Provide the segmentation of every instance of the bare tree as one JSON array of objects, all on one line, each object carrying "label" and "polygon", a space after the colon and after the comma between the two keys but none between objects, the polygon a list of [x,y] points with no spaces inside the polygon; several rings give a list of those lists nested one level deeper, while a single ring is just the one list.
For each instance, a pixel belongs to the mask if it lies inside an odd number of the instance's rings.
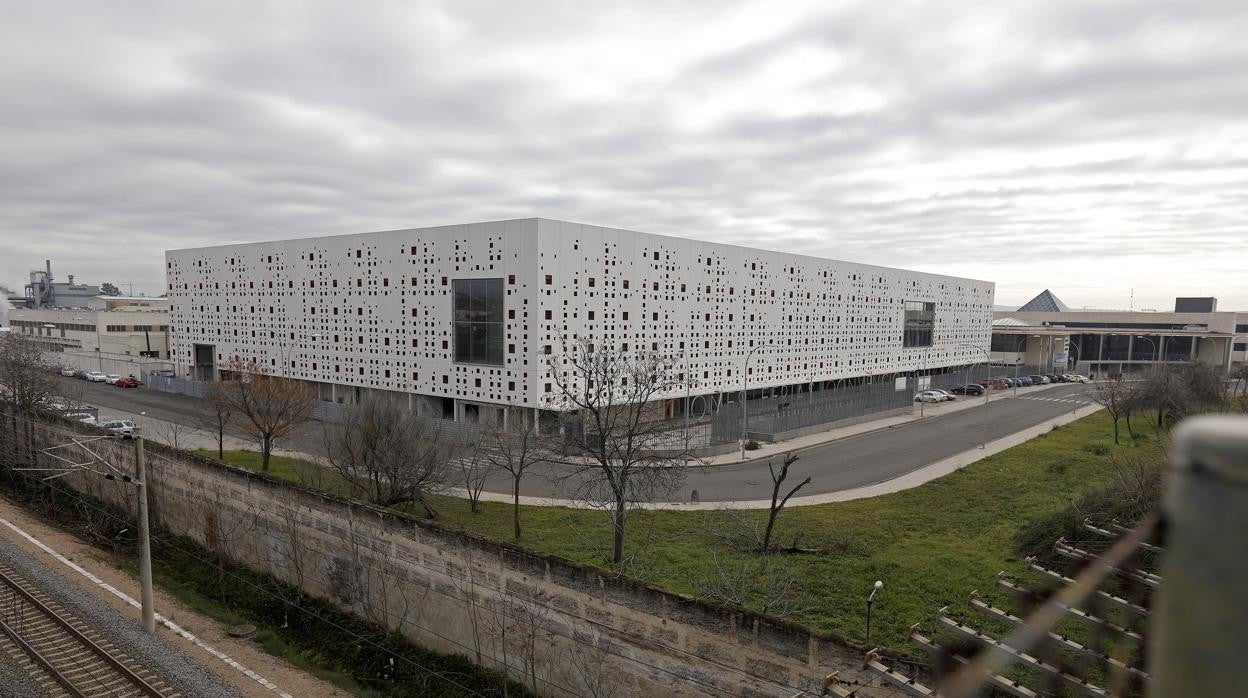
[{"label": "bare tree", "polygon": [[1119,427],[1119,422],[1130,409],[1135,398],[1132,387],[1120,380],[1105,380],[1097,383],[1092,391],[1091,396],[1093,401],[1103,406],[1113,422],[1114,439],[1116,444],[1120,444]]},{"label": "bare tree", "polygon": [[5,333],[0,335],[0,401],[10,402],[19,413],[30,414],[42,407],[56,401],[60,394],[60,385],[51,372],[51,367],[37,343],[20,334]]},{"label": "bare tree", "polygon": [[235,415],[229,397],[229,392],[221,384],[209,383],[206,388],[203,398],[203,410],[195,414],[194,421],[196,426],[212,433],[217,446],[219,460],[224,460],[224,441],[226,430],[234,419]]},{"label": "bare tree", "polygon": [[57,405],[63,405],[59,395],[60,384],[52,375],[51,368],[37,343],[19,334],[6,333],[0,335],[0,403],[8,403],[12,407],[9,429],[12,439],[14,464],[28,460],[34,462],[34,426],[28,421],[39,412],[52,410]]},{"label": "bare tree", "polygon": [[734,560],[722,559],[718,551],[712,547],[711,554],[711,568],[701,576],[689,579],[699,598],[717,603],[749,608],[781,619],[809,611],[810,607],[800,603],[797,576],[791,568],[773,556],[752,556]]},{"label": "bare tree", "polygon": [[491,462],[482,447],[480,439],[456,459],[456,463],[460,480],[463,484],[469,501],[469,508],[472,513],[479,513],[481,494],[491,469]]},{"label": "bare tree", "polygon": [[549,376],[557,388],[550,404],[576,420],[582,428],[564,444],[571,473],[564,481],[574,483],[575,497],[610,508],[613,543],[611,562],[620,563],[624,558],[625,535],[629,506],[674,489],[684,478],[689,453],[677,447],[660,415],[661,400],[682,385],[670,359],[655,352],[618,350],[583,338],[577,340],[549,363]]},{"label": "bare tree", "polygon": [[536,421],[522,418],[519,430],[511,433],[496,431],[488,436],[485,453],[491,466],[507,472],[512,477],[513,511],[513,536],[518,541],[522,534],[520,499],[520,489],[522,478],[531,466],[547,457],[546,450],[535,434]]},{"label": "bare tree", "polygon": [[176,449],[183,449],[190,434],[190,428],[177,422],[169,421],[153,421],[148,422],[144,431],[150,431],[154,437],[154,440]]},{"label": "bare tree", "polygon": [[781,511],[789,499],[801,488],[812,481],[809,476],[795,486],[780,500],[779,496],[780,490],[789,473],[790,466],[800,458],[793,452],[786,452],[783,456],[782,466],[778,474],[774,467],[772,461],[768,460],[769,473],[773,482],[773,487],[767,523],[761,545],[761,553],[768,554],[771,550],[771,540],[775,524]]},{"label": "bare tree", "polygon": [[1241,363],[1235,365],[1230,372],[1229,377],[1235,381],[1236,385],[1236,391],[1241,395],[1248,395],[1248,363]]},{"label": "bare tree", "polygon": [[222,399],[237,417],[241,429],[257,441],[261,449],[263,471],[267,472],[275,442],[311,420],[318,398],[316,390],[306,383],[268,374],[256,362],[235,360],[228,363],[222,372],[236,377],[222,384]]},{"label": "bare tree", "polygon": [[430,499],[430,495],[443,490],[449,477],[448,468],[455,459],[466,455],[467,448],[454,444],[424,419],[415,416],[386,400],[369,398],[349,412],[345,423],[325,426],[325,448],[331,467],[350,486],[353,495],[380,506],[419,503],[429,518],[436,518],[437,512]]}]

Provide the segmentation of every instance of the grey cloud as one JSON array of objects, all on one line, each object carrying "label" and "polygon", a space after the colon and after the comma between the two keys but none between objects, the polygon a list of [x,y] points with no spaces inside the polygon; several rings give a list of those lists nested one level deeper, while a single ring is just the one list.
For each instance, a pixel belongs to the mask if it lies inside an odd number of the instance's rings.
[{"label": "grey cloud", "polygon": [[[0,282],[16,283],[45,256],[55,257],[60,272],[160,289],[164,248],[536,215],[932,270],[959,269],[1023,296],[1027,285],[1087,285],[1071,255],[1100,260],[1128,252],[1137,261],[1105,271],[1107,283],[1067,302],[1099,306],[1132,285],[1157,284],[1175,264],[1197,266],[1200,253],[1248,258],[1248,156],[1242,87],[1248,53],[1239,40],[1248,12],[1235,2],[1190,3],[1025,3],[950,11],[928,3],[860,3],[808,14],[776,8],[788,23],[764,34],[726,39],[709,52],[657,67],[644,84],[568,98],[586,85],[562,83],[561,47],[624,33],[642,45],[651,31],[676,28],[693,39],[716,38],[717,20],[738,10],[734,3],[597,4],[592,12],[574,4],[376,3],[363,8],[327,3],[277,3],[194,6],[131,4],[21,5],[0,40],[0,88],[11,97],[0,117]],[[840,56],[774,102],[750,94],[766,65],[812,46]],[[1248,308],[1241,270],[1209,265],[1224,306]],[[681,108],[723,96],[744,102],[697,127],[684,122]],[[963,41],[968,19],[981,11],[1001,18],[1003,28],[981,45]],[[866,86],[882,95],[883,105],[851,114],[836,112],[847,93]],[[538,69],[499,58],[550,51],[557,63]],[[619,75],[590,77],[610,89]],[[632,61],[665,61],[639,50]],[[1191,290],[1158,286],[1160,297]],[[791,110],[786,97],[815,108]],[[603,52],[632,48],[604,43]]]}]

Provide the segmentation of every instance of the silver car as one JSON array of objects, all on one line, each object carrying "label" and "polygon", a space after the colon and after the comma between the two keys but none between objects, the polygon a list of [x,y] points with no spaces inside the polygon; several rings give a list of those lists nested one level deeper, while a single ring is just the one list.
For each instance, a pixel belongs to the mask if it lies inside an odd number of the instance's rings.
[{"label": "silver car", "polygon": [[104,421],[98,423],[99,427],[113,432],[125,438],[133,438],[136,428],[134,422],[130,420],[113,419]]}]

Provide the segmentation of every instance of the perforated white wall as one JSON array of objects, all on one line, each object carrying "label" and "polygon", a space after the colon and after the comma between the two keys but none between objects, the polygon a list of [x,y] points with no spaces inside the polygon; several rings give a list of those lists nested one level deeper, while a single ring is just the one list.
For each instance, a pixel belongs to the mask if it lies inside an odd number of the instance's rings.
[{"label": "perforated white wall", "polygon": [[[989,346],[994,286],[987,282],[544,219],[506,221],[169,251],[166,256],[174,332],[171,347],[181,375],[190,374],[192,344],[214,344],[218,365],[232,357],[253,358],[277,372],[305,380],[540,408],[547,395],[546,350],[559,354],[563,341],[586,336],[618,348],[655,350],[687,363],[696,394],[740,390],[745,356],[755,344],[776,345],[754,353],[749,379],[751,388],[881,374],[976,362]],[[506,297],[505,361],[502,366],[463,365],[452,361],[451,281],[458,278],[503,278]],[[930,349],[902,347],[903,302],[908,300],[936,302],[935,342]]]}]

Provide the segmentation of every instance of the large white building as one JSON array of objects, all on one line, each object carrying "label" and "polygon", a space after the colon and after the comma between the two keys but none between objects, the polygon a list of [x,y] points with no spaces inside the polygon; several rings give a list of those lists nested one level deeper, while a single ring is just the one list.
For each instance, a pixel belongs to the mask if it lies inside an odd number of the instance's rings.
[{"label": "large white building", "polygon": [[847,378],[912,372],[983,361],[990,343],[994,285],[988,282],[545,219],[526,219],[169,251],[166,255],[172,326],[171,351],[179,376],[211,380],[229,360],[255,360],[272,372],[320,384],[325,400],[353,402],[369,390],[403,394],[418,413],[484,422],[505,421],[514,408],[546,409],[553,395],[548,362],[567,342],[586,337],[627,351],[654,350],[686,364],[693,394],[711,395],[741,391],[744,364],[751,349],[761,347],[750,360],[749,387],[804,386]]}]

